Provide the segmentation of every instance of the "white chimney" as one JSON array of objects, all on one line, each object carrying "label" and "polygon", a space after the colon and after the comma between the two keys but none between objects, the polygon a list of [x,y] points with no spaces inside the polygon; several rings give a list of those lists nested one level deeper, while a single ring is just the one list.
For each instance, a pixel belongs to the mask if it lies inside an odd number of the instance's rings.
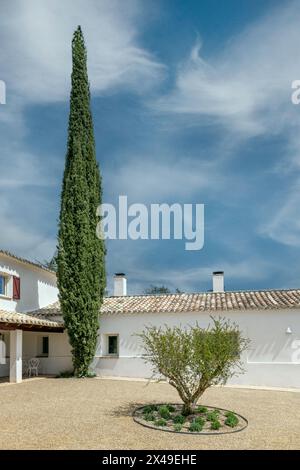
[{"label": "white chimney", "polygon": [[127,281],[126,277],[124,273],[115,273],[114,278],[114,296],[126,296],[127,294]]},{"label": "white chimney", "polygon": [[217,271],[213,272],[213,292],[224,292],[224,272],[222,271]]}]

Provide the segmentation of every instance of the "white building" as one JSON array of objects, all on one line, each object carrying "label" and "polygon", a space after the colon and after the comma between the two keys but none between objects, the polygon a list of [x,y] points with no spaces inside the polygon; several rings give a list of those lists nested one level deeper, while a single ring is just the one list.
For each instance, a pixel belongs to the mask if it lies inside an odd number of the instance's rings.
[{"label": "white building", "polygon": [[[244,333],[251,341],[251,347],[244,355],[243,360],[246,373],[232,379],[232,383],[250,385],[300,388],[300,290],[240,291],[224,292],[224,280],[222,271],[213,274],[213,291],[204,293],[128,296],[126,290],[126,279],[124,274],[115,275],[115,296],[105,298],[99,317],[100,323],[98,345],[92,368],[98,375],[105,376],[138,377],[149,377],[151,373],[141,356],[142,350],[140,341],[136,334],[142,331],[145,325],[177,325],[186,326],[198,323],[201,327],[209,324],[211,315],[226,317],[239,324]],[[41,362],[40,373],[53,374],[72,369],[72,364],[67,333],[64,331],[55,282],[55,273],[4,252],[0,252],[0,278],[4,275],[6,290],[0,296],[0,331],[6,350],[6,363],[0,366],[0,376],[8,375],[9,369],[11,381],[20,381],[22,360],[38,356]],[[13,286],[14,276],[20,277],[20,299],[14,299]]]}]

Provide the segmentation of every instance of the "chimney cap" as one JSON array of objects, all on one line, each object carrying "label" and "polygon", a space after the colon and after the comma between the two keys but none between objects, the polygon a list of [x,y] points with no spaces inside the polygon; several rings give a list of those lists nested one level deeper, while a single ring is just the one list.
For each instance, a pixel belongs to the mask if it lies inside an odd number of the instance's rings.
[{"label": "chimney cap", "polygon": [[125,275],[125,273],[115,273],[114,276],[117,277],[124,277]]},{"label": "chimney cap", "polygon": [[215,271],[214,270],[213,275],[223,275],[224,273],[224,271]]}]

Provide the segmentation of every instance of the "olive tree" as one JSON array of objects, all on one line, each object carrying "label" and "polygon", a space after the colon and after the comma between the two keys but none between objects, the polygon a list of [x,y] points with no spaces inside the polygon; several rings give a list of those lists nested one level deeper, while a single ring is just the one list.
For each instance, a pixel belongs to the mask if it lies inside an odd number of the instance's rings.
[{"label": "olive tree", "polygon": [[144,352],[143,356],[146,362],[150,363],[154,376],[158,375],[167,378],[169,382],[177,391],[184,404],[183,409],[183,414],[187,415],[191,413],[198,400],[207,388],[213,385],[225,384],[229,378],[243,372],[242,364],[240,358],[242,353],[248,346],[249,340],[243,336],[239,328],[236,324],[222,318],[212,318],[212,323],[206,328],[202,328],[198,325],[187,328],[173,327],[167,326],[161,327],[149,326],[139,335],[143,342]]}]

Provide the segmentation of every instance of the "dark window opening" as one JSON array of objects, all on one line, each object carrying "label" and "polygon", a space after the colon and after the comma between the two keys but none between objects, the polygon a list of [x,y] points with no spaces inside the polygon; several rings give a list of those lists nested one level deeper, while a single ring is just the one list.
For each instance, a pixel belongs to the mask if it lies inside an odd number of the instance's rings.
[{"label": "dark window opening", "polygon": [[43,337],[42,340],[42,354],[44,355],[48,355],[49,353],[49,337]]},{"label": "dark window opening", "polygon": [[115,334],[114,336],[109,336],[108,339],[108,354],[117,355],[118,353],[118,338]]}]

